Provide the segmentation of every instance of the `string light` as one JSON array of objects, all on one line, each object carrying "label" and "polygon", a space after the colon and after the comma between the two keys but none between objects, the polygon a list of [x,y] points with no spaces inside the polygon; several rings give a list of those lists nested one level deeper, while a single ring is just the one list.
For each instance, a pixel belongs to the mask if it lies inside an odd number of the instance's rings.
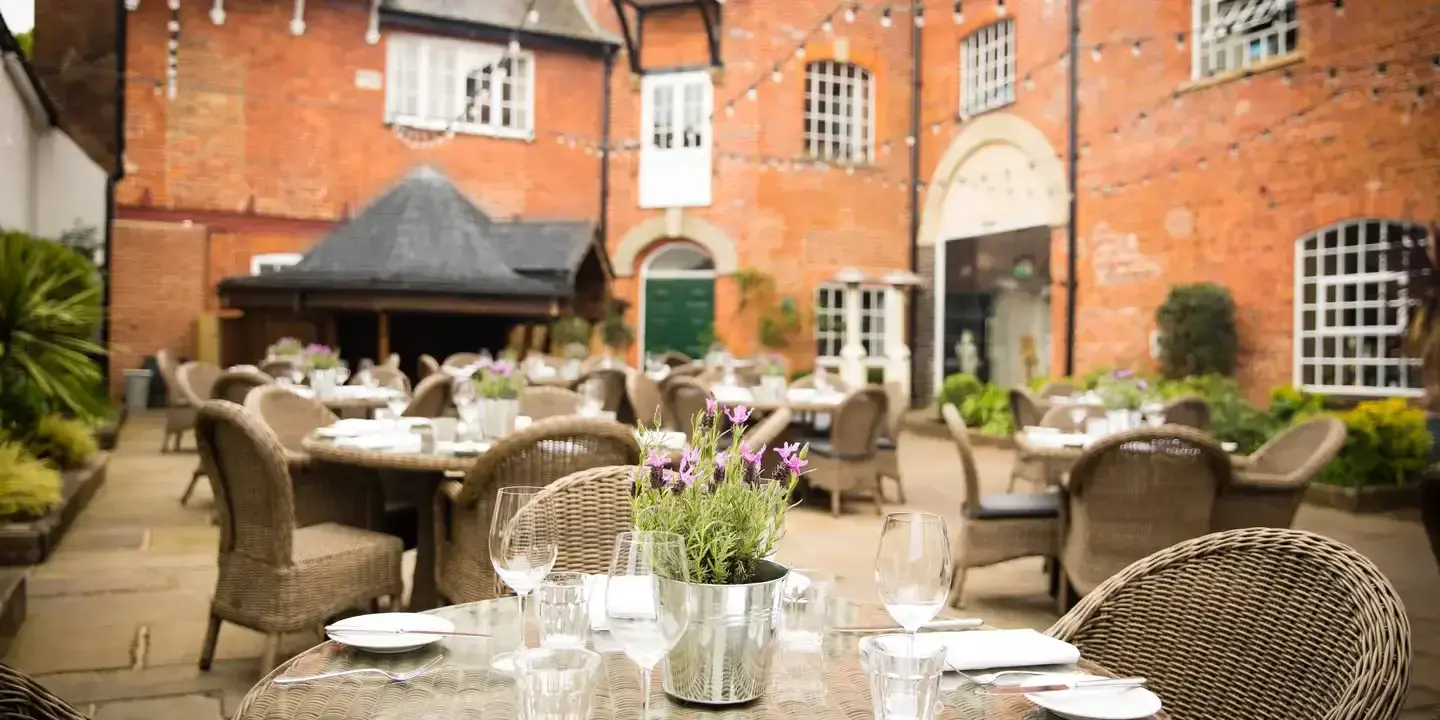
[{"label": "string light", "polygon": [[803,45],[796,47],[795,54],[796,59],[804,59],[806,56],[806,51]]},{"label": "string light", "polygon": [[1005,0],[997,0],[996,5],[995,11],[997,15],[1001,17],[1005,16],[1007,9]]},{"label": "string light", "polygon": [[1141,42],[1137,39],[1133,44],[1131,49],[1131,53],[1133,57],[1139,57],[1141,54]]},{"label": "string light", "polygon": [[1096,44],[1092,49],[1091,56],[1093,61],[1097,62],[1101,61],[1102,57],[1102,52],[1103,44]]},{"label": "string light", "polygon": [[955,0],[953,12],[953,20],[955,24],[963,24],[964,18],[963,6],[961,0]]},{"label": "string light", "polygon": [[844,18],[847,23],[852,23],[855,21],[859,8],[859,4],[854,4],[848,7],[847,7],[844,13]]},{"label": "string light", "polygon": [[1179,32],[1176,36],[1176,46],[1177,50],[1184,51],[1185,49],[1185,32]]},{"label": "string light", "polygon": [[822,28],[825,33],[829,34],[833,32],[833,21],[828,17],[822,22]]},{"label": "string light", "polygon": [[925,24],[924,14],[924,10],[923,6],[916,5],[914,13],[914,25],[919,28],[923,28]]},{"label": "string light", "polygon": [[733,103],[727,103],[725,106],[725,113],[727,117],[733,117],[735,113],[735,108]]},{"label": "string light", "polygon": [[1344,16],[1344,0],[1334,0],[1333,5],[1337,16]]},{"label": "string light", "polygon": [[1027,73],[1024,78],[1023,82],[1023,86],[1026,91],[1030,91],[1034,89],[1034,82],[1032,77],[1030,73]]},{"label": "string light", "polygon": [[893,22],[891,14],[891,10],[888,6],[883,9],[880,21],[880,25],[885,28],[888,28],[892,26]]},{"label": "string light", "polygon": [[772,70],[771,77],[772,82],[777,83],[781,82],[782,78],[782,72],[780,64],[775,64]]},{"label": "string light", "polygon": [[746,90],[746,99],[753,101],[757,98],[757,92],[756,87],[752,86]]},{"label": "string light", "polygon": [[532,8],[527,12],[525,23],[532,26],[538,24],[539,20],[539,13],[537,9]]},{"label": "string light", "polygon": [[521,47],[518,39],[512,37],[509,41],[507,48],[508,54],[512,56],[517,56],[521,51]]}]

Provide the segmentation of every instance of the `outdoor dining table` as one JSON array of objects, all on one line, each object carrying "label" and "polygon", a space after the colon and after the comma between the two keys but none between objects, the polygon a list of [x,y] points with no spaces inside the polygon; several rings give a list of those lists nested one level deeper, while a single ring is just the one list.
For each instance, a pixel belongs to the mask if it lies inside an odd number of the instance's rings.
[{"label": "outdoor dining table", "polygon": [[758,412],[767,412],[788,407],[792,412],[827,413],[835,411],[844,397],[842,393],[819,391],[808,388],[799,388],[787,389],[783,397],[776,397],[757,394],[753,388],[714,384],[710,390],[718,405],[733,406],[744,405]]},{"label": "outdoor dining table", "polygon": [[[454,621],[457,632],[482,633],[490,637],[448,637],[422,649],[395,655],[370,654],[329,640],[284,663],[253,687],[239,704],[236,720],[501,720],[519,717],[515,679],[491,666],[494,655],[514,650],[520,643],[517,601],[512,597],[439,608],[429,612]],[[859,643],[865,634],[837,631],[833,627],[887,627],[893,623],[882,606],[834,598],[829,613],[831,624],[819,648],[794,649],[782,643],[772,662],[770,685],[765,695],[749,705],[718,708],[681,704],[665,696],[662,690],[663,663],[657,667],[651,695],[651,713],[677,720],[712,718],[779,720],[797,717],[842,720],[873,716],[869,682],[859,662]],[[591,720],[631,720],[640,716],[640,673],[606,632],[592,633],[593,649],[604,658],[590,716]],[[1022,695],[981,695],[956,675],[948,674],[941,681],[942,720],[1040,720],[1048,716]],[[350,676],[279,686],[271,681],[282,676],[306,676],[359,668],[377,668],[399,673],[420,666],[438,656],[444,656],[434,671],[402,683],[378,682],[374,677]],[[1111,674],[1083,658],[1077,666],[1048,666],[1046,670]],[[528,646],[535,647],[533,615],[526,632]]]},{"label": "outdoor dining table", "polygon": [[[362,411],[366,413],[386,407],[390,399],[404,396],[403,391],[391,388],[379,387],[369,387],[358,385],[347,385],[334,388],[317,397],[328,409],[341,415],[347,411]],[[290,390],[305,397],[316,397],[316,392],[312,388],[300,386],[290,386]]]},{"label": "outdoor dining table", "polygon": [[[1027,457],[1045,462],[1052,472],[1065,472],[1082,456],[1089,445],[1104,437],[1075,433],[1036,432],[1026,429],[1015,433],[1014,438],[1018,452]],[[1233,443],[1220,443],[1230,459],[1233,468],[1238,470],[1250,466],[1250,456],[1236,453],[1237,446]]]}]

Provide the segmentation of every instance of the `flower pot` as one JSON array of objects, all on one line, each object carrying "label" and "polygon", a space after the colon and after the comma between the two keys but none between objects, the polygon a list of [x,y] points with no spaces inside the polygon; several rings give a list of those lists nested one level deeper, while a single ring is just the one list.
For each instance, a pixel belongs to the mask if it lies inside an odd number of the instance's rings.
[{"label": "flower pot", "polygon": [[581,373],[582,360],[577,359],[567,359],[563,365],[561,371],[561,378],[569,380],[578,379]]},{"label": "flower pot", "polygon": [[495,439],[505,436],[513,429],[515,420],[518,415],[518,399],[508,398],[485,398],[480,401],[481,405],[481,417],[480,422],[483,434],[486,438]]},{"label": "flower pot", "polygon": [[309,378],[309,384],[317,397],[327,397],[332,393],[337,385],[337,375],[333,368],[315,369],[311,371]]},{"label": "flower pot", "polygon": [[715,585],[683,584],[688,592],[689,623],[683,636],[666,657],[663,664],[663,688],[668,695],[684,701],[712,705],[727,705],[745,703],[761,697],[767,689],[772,659],[776,650],[779,601],[787,568],[767,560],[762,562],[757,572],[758,582],[741,585]]},{"label": "flower pot", "polygon": [[1129,429],[1130,413],[1124,410],[1109,410],[1106,414],[1106,418],[1109,432],[1114,433],[1123,431]]},{"label": "flower pot", "polygon": [[786,386],[786,378],[781,375],[765,375],[760,377],[760,383],[755,394],[760,401],[779,403],[785,398]]}]

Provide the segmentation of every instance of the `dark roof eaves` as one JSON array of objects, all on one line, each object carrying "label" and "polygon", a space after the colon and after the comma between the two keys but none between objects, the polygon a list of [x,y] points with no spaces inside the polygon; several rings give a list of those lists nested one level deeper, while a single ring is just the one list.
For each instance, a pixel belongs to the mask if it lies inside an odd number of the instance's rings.
[{"label": "dark roof eaves", "polygon": [[50,96],[33,65],[6,24],[2,15],[0,15],[0,49],[5,53],[14,54],[18,59],[30,84],[44,111],[49,125],[53,127],[59,126],[60,122],[58,107]]},{"label": "dark roof eaves", "polygon": [[531,29],[524,29],[470,20],[382,7],[380,11],[381,22],[394,21],[423,30],[450,30],[471,31],[464,34],[473,36],[477,30],[492,37],[478,39],[500,40],[514,34],[523,45],[538,41],[591,53],[598,52],[600,56],[615,52],[621,45],[618,39],[600,36],[587,36]]}]

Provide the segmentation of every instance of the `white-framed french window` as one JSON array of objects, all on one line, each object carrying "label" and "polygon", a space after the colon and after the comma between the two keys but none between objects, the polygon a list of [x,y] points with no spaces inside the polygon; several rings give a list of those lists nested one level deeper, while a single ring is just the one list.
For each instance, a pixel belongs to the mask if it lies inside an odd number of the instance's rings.
[{"label": "white-framed french window", "polygon": [[533,54],[525,51],[509,57],[504,46],[417,35],[387,34],[386,101],[386,122],[411,127],[532,140],[534,132],[534,102],[535,62]]},{"label": "white-framed french window", "polygon": [[963,115],[971,116],[1015,102],[1015,25],[1013,19],[1006,19],[978,29],[961,40],[960,106]]},{"label": "white-framed french window", "polygon": [[821,160],[846,164],[867,164],[874,160],[874,84],[872,74],[861,66],[829,60],[818,60],[806,64],[804,104],[804,138],[806,155]]},{"label": "white-framed french window", "polygon": [[250,259],[250,275],[262,275],[281,271],[300,262],[304,255],[297,253],[270,253],[253,255]]},{"label": "white-framed french window", "polygon": [[713,84],[708,70],[646,74],[642,81],[641,125],[642,129],[639,175],[639,207],[644,208],[699,207],[711,205],[713,131],[711,120],[713,105]]},{"label": "white-framed french window", "polygon": [[1294,0],[1193,0],[1192,76],[1197,80],[1227,72],[1240,70],[1276,58],[1296,53],[1298,49],[1299,24]]},{"label": "white-framed french window", "polygon": [[[822,284],[817,287],[813,312],[815,324],[814,331],[817,364],[833,367],[841,363],[841,353],[845,340],[844,330],[846,289],[843,284]],[[885,362],[885,336],[884,332],[886,287],[881,286],[862,286],[858,292],[861,304],[859,337],[865,352],[865,365],[872,367],[882,367]]]},{"label": "white-framed french window", "polygon": [[1409,223],[1379,219],[1358,219],[1337,223],[1300,238],[1296,243],[1294,384],[1307,391],[1334,394],[1372,396],[1420,396],[1423,392],[1421,363],[1403,354],[1403,343],[1412,302],[1407,295],[1403,250],[1419,227]]}]

